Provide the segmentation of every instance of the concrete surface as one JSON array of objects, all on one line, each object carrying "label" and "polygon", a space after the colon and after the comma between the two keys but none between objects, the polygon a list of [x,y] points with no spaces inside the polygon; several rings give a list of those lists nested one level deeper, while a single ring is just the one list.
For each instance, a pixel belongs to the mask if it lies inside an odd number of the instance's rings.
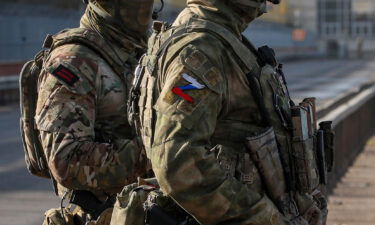
[{"label": "concrete surface", "polygon": [[375,225],[375,147],[375,135],[367,144],[364,151],[359,156],[353,165],[335,189],[333,195],[330,196],[330,204],[328,222],[329,225]]},{"label": "concrete surface", "polygon": [[25,165],[22,145],[18,128],[19,112],[17,104],[6,107],[0,107],[0,114],[0,175],[0,225],[42,225],[43,214],[46,209],[59,206],[59,199],[53,196],[52,185],[49,180],[39,178],[29,175]]}]

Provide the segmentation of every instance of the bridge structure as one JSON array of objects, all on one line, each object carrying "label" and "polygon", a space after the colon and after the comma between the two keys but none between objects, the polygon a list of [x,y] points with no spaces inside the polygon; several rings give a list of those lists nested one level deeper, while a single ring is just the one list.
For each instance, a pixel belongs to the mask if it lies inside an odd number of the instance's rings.
[{"label": "bridge structure", "polygon": [[326,49],[331,56],[348,57],[351,53],[362,50],[367,51],[375,51],[375,1],[371,0],[318,0],[317,4],[318,20],[318,31],[322,47]]}]

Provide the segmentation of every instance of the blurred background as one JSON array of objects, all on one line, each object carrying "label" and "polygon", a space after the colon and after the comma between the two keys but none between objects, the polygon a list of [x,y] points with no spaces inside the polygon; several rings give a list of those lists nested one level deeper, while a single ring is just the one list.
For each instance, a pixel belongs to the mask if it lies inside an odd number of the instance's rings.
[{"label": "blurred background", "polygon": [[[358,45],[367,51],[374,51],[375,23],[375,1],[371,0],[284,0],[280,5],[276,6],[269,5],[269,13],[265,14],[261,19],[252,24],[246,34],[257,45],[267,44],[277,49],[280,54],[286,54],[299,52],[315,54],[324,54],[334,57],[346,57],[357,53]],[[84,9],[84,5],[78,0],[1,0],[2,6],[0,10],[0,60],[11,62],[25,60],[31,58],[38,49],[47,33],[54,33],[63,28],[77,26],[80,16]],[[166,7],[162,14],[162,20],[172,21],[185,4],[185,0],[167,0]]]},{"label": "blurred background", "polygon": [[[283,62],[291,93],[296,101],[312,96],[317,97],[319,119],[332,119],[337,136],[336,159],[335,169],[330,176],[328,192],[330,196],[330,210],[329,225],[354,225],[375,224],[375,140],[371,138],[375,131],[375,53],[375,0],[283,0],[279,6],[269,5],[268,13],[250,25],[244,34],[257,46],[268,45],[276,50],[279,61]],[[41,48],[43,41],[47,34],[53,34],[65,28],[77,27],[85,6],[80,0],[0,0],[0,178],[0,225],[34,225],[41,224],[44,210],[60,205],[59,199],[54,196],[50,181],[34,177],[27,173],[23,157],[22,145],[19,134],[18,85],[18,74],[23,64],[34,56]],[[166,0],[166,5],[160,19],[172,22],[185,5],[186,0]]]}]

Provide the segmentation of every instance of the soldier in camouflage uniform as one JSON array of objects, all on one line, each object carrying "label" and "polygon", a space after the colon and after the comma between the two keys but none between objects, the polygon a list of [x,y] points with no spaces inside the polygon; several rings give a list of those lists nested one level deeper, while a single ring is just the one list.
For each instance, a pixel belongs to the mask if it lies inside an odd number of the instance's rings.
[{"label": "soldier in camouflage uniform", "polygon": [[[162,190],[202,224],[245,224],[270,225],[293,224],[323,224],[326,204],[325,200],[318,190],[318,186],[314,186],[312,191],[299,191],[289,187],[288,195],[292,196],[287,206],[278,204],[268,192],[260,170],[249,153],[245,140],[254,140],[263,135],[268,126],[272,126],[275,134],[265,145],[277,142],[282,151],[285,174],[292,174],[290,167],[293,161],[291,145],[292,137],[290,127],[291,105],[285,84],[276,72],[277,63],[273,59],[262,61],[253,46],[240,36],[250,22],[266,11],[266,0],[187,0],[187,6],[174,22],[173,31],[167,26],[153,28],[163,34],[150,38],[148,55],[141,61],[145,71],[140,86],[139,114],[143,140],[155,174]],[[250,89],[260,88],[264,104],[259,104],[258,99]],[[247,74],[253,74],[254,82],[248,81]],[[281,115],[276,113],[276,107],[283,110]],[[283,180],[274,180],[268,181],[281,184]],[[238,41],[241,48],[232,48]],[[263,106],[269,117],[265,119]],[[265,74],[266,81],[259,78]],[[268,118],[269,124],[262,122]],[[216,35],[220,30],[223,35]],[[275,101],[279,102],[274,108]],[[293,186],[289,183],[285,186]]]},{"label": "soldier in camouflage uniform", "polygon": [[[134,66],[143,52],[146,45],[153,4],[152,0],[124,0],[116,1],[100,0],[90,1],[85,13],[82,18],[80,28],[68,30],[51,37],[47,41],[52,49],[44,63],[42,73],[39,79],[39,85],[37,107],[35,120],[50,172],[57,185],[57,191],[61,197],[72,190],[81,190],[90,191],[99,200],[104,201],[118,192],[127,184],[135,181],[137,177],[145,174],[147,161],[141,147],[140,140],[134,134],[127,120],[127,97],[133,77]],[[100,48],[101,44],[109,46],[111,51],[106,53],[112,58],[108,60],[92,47],[96,45]],[[59,41],[68,39],[74,36],[78,36],[78,41],[57,46]],[[80,43],[81,36],[92,38],[92,43]]]}]

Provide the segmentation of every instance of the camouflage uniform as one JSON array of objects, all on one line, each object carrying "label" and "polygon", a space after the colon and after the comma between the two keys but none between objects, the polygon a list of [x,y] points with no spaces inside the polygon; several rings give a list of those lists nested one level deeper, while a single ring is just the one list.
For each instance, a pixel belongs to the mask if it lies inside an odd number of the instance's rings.
[{"label": "camouflage uniform", "polygon": [[[153,1],[146,0],[142,1],[122,0],[124,1],[95,1],[88,3],[100,8],[103,12],[114,17],[109,21],[89,6],[81,21],[81,30],[93,32],[103,39],[94,40],[93,44],[102,41],[111,46],[114,59],[120,66],[123,73],[119,72],[95,50],[84,44],[66,44],[56,48],[50,53],[43,66],[44,70],[39,79],[39,90],[35,120],[52,177],[57,181],[59,194],[63,195],[67,190],[87,190],[92,192],[101,200],[120,191],[125,185],[135,181],[137,177],[145,174],[147,161],[144,156],[139,138],[135,137],[134,133],[127,120],[127,97],[133,76],[133,70],[139,56],[145,46],[149,24],[151,20],[152,5]],[[67,31],[73,34],[75,30]]]},{"label": "camouflage uniform", "polygon": [[[260,225],[277,224],[307,224],[308,222],[297,214],[295,218],[285,218],[265,192],[265,188],[257,168],[249,158],[244,142],[247,137],[254,136],[265,131],[261,112],[251,91],[242,64],[223,40],[207,32],[196,32],[194,30],[173,39],[156,63],[157,75],[143,79],[141,85],[141,95],[139,103],[142,134],[154,172],[162,190],[171,197],[202,224],[256,224]],[[188,6],[179,16],[173,25],[194,27],[195,19],[210,21],[229,30],[241,40],[241,33],[249,22],[262,13],[250,7],[249,14],[243,15],[243,11],[234,7],[223,0],[188,0]],[[272,121],[278,142],[289,151],[291,137],[279,120]],[[149,49],[150,56],[143,61],[146,70],[153,70],[152,62],[154,53]],[[261,67],[256,67],[251,71],[259,76]],[[310,206],[303,208],[302,204],[298,206],[302,215]],[[287,110],[290,104],[283,101]],[[300,196],[302,200],[312,196]],[[250,2],[250,0],[234,1],[237,2]],[[159,43],[158,38],[154,43]]]}]

